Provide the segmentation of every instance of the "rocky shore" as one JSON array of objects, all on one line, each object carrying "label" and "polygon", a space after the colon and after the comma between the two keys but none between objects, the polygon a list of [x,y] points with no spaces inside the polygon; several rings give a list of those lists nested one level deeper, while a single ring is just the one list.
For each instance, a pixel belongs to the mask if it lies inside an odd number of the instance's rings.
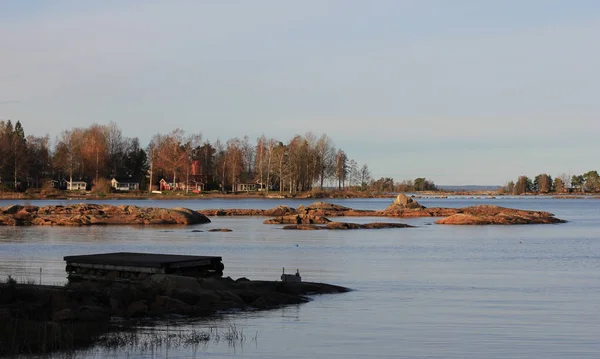
[{"label": "rocky shore", "polygon": [[[348,229],[369,228],[369,225],[361,225],[338,222],[332,222],[328,217],[384,217],[405,218],[428,217],[446,217],[434,222],[438,224],[467,225],[482,225],[495,224],[504,225],[527,224],[551,224],[562,223],[566,221],[556,218],[552,213],[541,211],[531,211],[488,205],[473,206],[462,208],[425,207],[410,197],[400,194],[385,210],[359,210],[324,202],[317,202],[305,207],[301,205],[296,209],[284,206],[266,210],[245,210],[241,209],[227,210],[200,210],[199,212],[208,215],[225,216],[248,215],[274,217],[264,221],[265,224],[280,224],[287,225],[283,229]],[[410,227],[406,225],[395,226],[382,223],[380,228]]]},{"label": "rocky shore", "polygon": [[[461,208],[425,207],[410,197],[400,194],[385,210],[365,210],[355,209],[325,202],[316,202],[310,205],[296,208],[281,206],[269,209],[205,209],[196,211],[184,208],[175,208],[169,209],[119,205],[78,204],[67,206],[26,206],[16,205],[0,208],[0,225],[154,225],[179,224],[186,225],[210,223],[208,216],[258,216],[271,217],[263,223],[290,225],[285,229],[322,229],[397,228],[397,224],[360,225],[338,224],[341,222],[332,222],[328,217],[389,217],[400,218],[423,217],[446,217],[435,222],[438,224],[482,225],[489,224],[552,224],[565,222],[550,213],[541,211],[530,211],[487,205],[483,205]],[[325,225],[313,228],[305,225]]]},{"label": "rocky shore", "polygon": [[185,225],[210,223],[209,219],[204,215],[196,211],[184,208],[176,208],[170,209],[130,206],[123,205],[119,206],[91,204],[77,204],[66,206],[57,205],[44,207],[14,205],[7,207],[0,208],[0,225],[57,225],[62,226],[85,225],[148,225],[181,224]]},{"label": "rocky shore", "polygon": [[301,282],[253,281],[243,278],[236,280],[229,278],[199,278],[156,274],[139,283],[99,282],[70,283],[65,286],[45,286],[18,284],[11,280],[0,285],[0,321],[12,324],[0,326],[0,356],[27,353],[44,353],[92,344],[99,335],[110,329],[110,318],[158,318],[166,316],[179,315],[190,317],[206,317],[225,310],[258,310],[276,308],[284,305],[303,303],[310,300],[309,295],[348,292],[348,288],[321,283]]}]

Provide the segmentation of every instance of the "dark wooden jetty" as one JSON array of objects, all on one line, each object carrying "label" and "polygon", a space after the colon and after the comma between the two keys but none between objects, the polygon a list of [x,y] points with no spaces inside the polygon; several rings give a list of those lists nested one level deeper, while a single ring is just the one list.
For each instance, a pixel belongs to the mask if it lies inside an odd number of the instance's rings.
[{"label": "dark wooden jetty", "polygon": [[90,280],[142,280],[153,274],[172,274],[197,277],[222,276],[224,267],[221,257],[211,256],[202,256],[122,252],[100,254],[65,256],[66,268],[69,280],[85,279]]}]

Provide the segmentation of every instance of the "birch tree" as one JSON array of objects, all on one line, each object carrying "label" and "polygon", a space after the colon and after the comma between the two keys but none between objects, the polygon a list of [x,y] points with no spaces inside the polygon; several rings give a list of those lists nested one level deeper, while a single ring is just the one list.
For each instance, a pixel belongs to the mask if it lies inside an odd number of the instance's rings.
[{"label": "birch tree", "polygon": [[75,129],[63,131],[58,139],[55,154],[53,161],[54,165],[62,169],[69,174],[69,187],[72,187],[73,178],[74,174],[80,173],[82,165],[81,152],[81,147],[83,143],[83,130],[76,128]]}]

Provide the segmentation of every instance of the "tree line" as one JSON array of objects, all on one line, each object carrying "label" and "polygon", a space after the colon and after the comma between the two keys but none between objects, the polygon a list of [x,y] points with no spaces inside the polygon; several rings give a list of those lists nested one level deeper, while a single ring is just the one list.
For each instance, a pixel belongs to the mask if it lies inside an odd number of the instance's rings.
[{"label": "tree line", "polygon": [[383,177],[376,180],[372,180],[369,184],[369,190],[376,192],[390,192],[394,193],[399,192],[433,191],[438,191],[437,187],[433,181],[422,177],[417,178],[413,180],[404,180],[400,182],[395,182],[393,178],[389,177]]},{"label": "tree line", "polygon": [[330,137],[325,134],[318,136],[310,132],[304,135],[297,135],[285,142],[262,135],[253,143],[247,135],[242,138],[235,137],[226,141],[204,141],[200,133],[186,134],[183,130],[177,129],[168,134],[157,134],[153,136],[147,148],[150,174],[172,179],[175,184],[177,177],[184,183],[199,182],[208,190],[236,190],[240,184],[251,184],[264,191],[276,190],[282,192],[296,193],[318,188],[323,189],[326,184],[334,183],[338,189],[353,187],[366,189],[371,178],[367,164],[359,165],[357,161],[350,159],[344,150],[335,147]]},{"label": "tree line", "polygon": [[0,122],[0,181],[5,189],[21,190],[42,187],[51,181],[85,181],[91,185],[113,178],[127,178],[140,183],[140,188],[148,190],[153,189],[162,177],[171,183],[184,183],[186,189],[193,183],[201,183],[204,190],[236,190],[238,184],[252,184],[265,191],[274,190],[295,193],[333,185],[339,189],[353,188],[367,191],[372,180],[368,166],[349,158],[343,149],[336,148],[330,137],[325,134],[318,136],[310,132],[303,135],[297,135],[286,142],[262,136],[252,143],[248,137],[212,141],[204,140],[201,133],[186,134],[182,129],[174,129],[171,133],[154,135],[147,146],[142,146],[138,138],[125,136],[116,123],[63,130],[53,142],[48,135],[40,137],[26,135],[22,124],[18,121],[14,124],[9,120]]},{"label": "tree line", "polygon": [[591,170],[583,174],[570,176],[566,174],[562,174],[554,178],[547,174],[539,174],[532,179],[524,175],[518,177],[516,181],[510,181],[504,186],[499,189],[500,192],[518,195],[528,193],[556,193],[579,192],[583,193],[588,192],[596,193],[600,191],[600,176],[596,170]]}]

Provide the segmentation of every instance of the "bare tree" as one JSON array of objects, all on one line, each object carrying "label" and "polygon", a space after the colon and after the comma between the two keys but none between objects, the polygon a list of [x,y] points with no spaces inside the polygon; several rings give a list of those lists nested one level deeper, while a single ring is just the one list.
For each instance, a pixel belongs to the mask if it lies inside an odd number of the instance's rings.
[{"label": "bare tree", "polygon": [[367,186],[371,179],[371,174],[366,164],[365,164],[361,167],[360,172],[360,185],[362,190],[366,190]]},{"label": "bare tree", "polygon": [[166,135],[162,135],[158,134],[153,137],[151,141],[152,155],[152,162],[155,169],[161,170],[166,173],[171,173],[172,175],[173,186],[177,187],[177,177],[179,172],[185,165],[187,161],[187,154],[183,145],[184,133],[181,129],[177,129]]},{"label": "bare tree", "polygon": [[255,169],[258,170],[258,178],[261,188],[261,190],[265,183],[264,178],[265,166],[266,160],[265,162],[267,151],[266,147],[267,145],[267,138],[263,135],[258,138],[255,150]]},{"label": "bare tree", "polygon": [[287,153],[287,148],[281,141],[273,150],[276,164],[276,168],[278,172],[279,188],[280,194],[284,189],[284,173],[286,161]]},{"label": "bare tree", "polygon": [[351,159],[348,163],[349,185],[352,187],[356,186],[359,181],[360,177],[359,169],[358,164],[354,159]]},{"label": "bare tree", "polygon": [[50,175],[51,162],[50,155],[50,150],[49,146],[50,140],[48,135],[41,137],[27,136],[28,172],[28,182],[31,177],[32,183],[35,187],[41,187],[41,180],[49,177]]},{"label": "bare tree", "polygon": [[72,188],[73,176],[76,173],[81,170],[82,165],[81,152],[80,150],[83,142],[83,136],[84,130],[76,128],[75,129],[63,131],[57,141],[57,145],[54,158],[54,165],[63,169],[69,173],[69,187]]},{"label": "bare tree", "polygon": [[254,146],[250,143],[248,135],[244,137],[240,144],[240,148],[243,164],[243,172],[245,172],[245,180],[249,181],[253,180],[253,165],[255,154],[254,150]]},{"label": "bare tree", "polygon": [[219,179],[221,191],[225,192],[226,171],[227,159],[226,153],[225,151],[225,147],[221,141],[218,138],[214,146],[216,155],[215,162],[219,170],[216,172]]},{"label": "bare tree", "polygon": [[244,167],[243,159],[242,146],[241,142],[238,138],[234,138],[227,141],[226,146],[226,155],[229,168],[229,173],[231,180],[231,184],[232,192],[236,192],[236,184],[238,183],[239,177]]},{"label": "bare tree", "polygon": [[186,179],[186,194],[189,193],[189,182],[190,168],[193,161],[195,160],[194,155],[194,150],[199,147],[202,142],[202,137],[201,133],[190,134],[185,140],[185,142],[182,146],[186,157],[185,161]]},{"label": "bare tree", "polygon": [[336,177],[338,181],[338,189],[340,190],[344,187],[346,178],[348,171],[348,160],[346,155],[344,151],[340,149],[336,154],[335,171]]},{"label": "bare tree", "polygon": [[108,125],[102,126],[104,133],[108,162],[110,165],[110,172],[109,170],[111,176],[117,176],[120,163],[123,157],[123,153],[125,148],[125,141],[123,137],[122,131],[115,122],[111,121]]},{"label": "bare tree", "polygon": [[268,141],[267,154],[267,183],[266,188],[267,194],[269,191],[271,182],[272,168],[273,159],[275,146],[276,146],[277,142],[275,139],[271,139]]},{"label": "bare tree", "polygon": [[320,186],[321,190],[323,190],[325,178],[329,177],[334,173],[335,155],[335,149],[331,140],[327,135],[323,134],[319,139],[316,145],[316,150],[315,161],[317,162],[317,166],[319,170]]},{"label": "bare tree", "polygon": [[97,182],[100,176],[100,170],[105,168],[107,148],[106,132],[104,128],[96,124],[94,124],[88,128],[83,130],[82,140],[85,145],[80,147],[82,160],[84,164],[84,168],[88,169],[90,177],[92,177],[91,173],[94,173],[95,182]]}]

